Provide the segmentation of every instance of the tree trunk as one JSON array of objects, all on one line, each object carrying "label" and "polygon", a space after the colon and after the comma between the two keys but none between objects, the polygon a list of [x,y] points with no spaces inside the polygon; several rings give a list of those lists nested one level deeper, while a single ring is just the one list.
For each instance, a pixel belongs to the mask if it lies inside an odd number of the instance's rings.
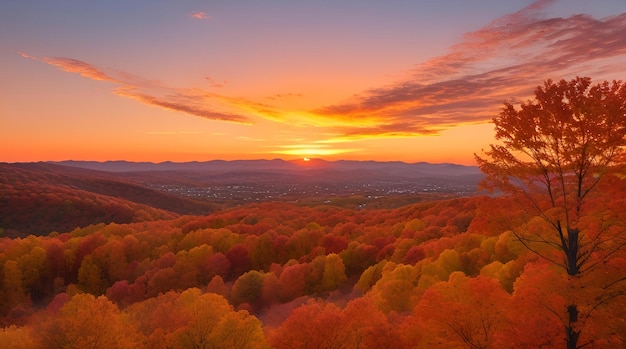
[{"label": "tree trunk", "polygon": [[[568,248],[566,249],[567,267],[568,276],[575,276],[580,272],[577,264],[579,247],[578,241],[579,233],[579,229],[568,229]],[[567,349],[577,349],[578,338],[580,334],[580,330],[576,330],[576,324],[578,321],[578,314],[579,312],[576,304],[570,304],[567,309],[568,315],[568,323],[565,329],[566,331],[566,337]]]},{"label": "tree trunk", "polygon": [[577,264],[578,260],[579,245],[578,242],[579,234],[579,230],[577,229],[568,228],[568,239],[566,248],[564,250],[567,260],[567,271],[570,276],[574,276],[579,273],[579,269]]},{"label": "tree trunk", "polygon": [[575,330],[575,325],[578,320],[578,310],[576,305],[568,305],[568,312],[569,316],[568,320],[568,324],[566,327],[566,337],[567,349],[576,349],[578,340],[581,331]]}]

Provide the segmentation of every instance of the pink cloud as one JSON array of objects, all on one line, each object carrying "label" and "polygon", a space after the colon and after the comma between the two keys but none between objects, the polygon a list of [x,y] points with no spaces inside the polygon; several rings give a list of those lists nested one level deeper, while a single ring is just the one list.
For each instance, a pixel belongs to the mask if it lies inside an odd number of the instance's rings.
[{"label": "pink cloud", "polygon": [[34,57],[32,57],[26,53],[19,51],[18,50],[17,54],[24,58],[29,58],[34,59]]},{"label": "pink cloud", "polygon": [[209,19],[210,17],[206,12],[200,11],[194,11],[188,14],[188,16],[189,16],[196,19]]},{"label": "pink cloud", "polygon": [[109,81],[115,81],[115,80],[100,70],[91,65],[76,59],[68,58],[44,58],[41,60],[56,67],[62,70],[68,72],[81,74],[81,76],[89,78],[94,80]]}]

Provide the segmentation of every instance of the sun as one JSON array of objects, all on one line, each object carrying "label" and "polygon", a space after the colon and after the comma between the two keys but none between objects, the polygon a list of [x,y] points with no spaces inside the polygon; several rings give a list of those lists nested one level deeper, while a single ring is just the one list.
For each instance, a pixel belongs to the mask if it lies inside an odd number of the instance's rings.
[{"label": "sun", "polygon": [[310,158],[306,157],[303,157],[303,161],[307,162],[310,161]]}]

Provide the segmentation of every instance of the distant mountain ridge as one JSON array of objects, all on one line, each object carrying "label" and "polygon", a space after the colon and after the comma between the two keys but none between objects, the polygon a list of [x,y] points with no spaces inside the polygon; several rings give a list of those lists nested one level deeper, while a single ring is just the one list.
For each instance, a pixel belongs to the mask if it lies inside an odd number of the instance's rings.
[{"label": "distant mountain ridge", "polygon": [[145,162],[111,161],[100,162],[94,161],[71,161],[49,162],[53,164],[109,172],[141,172],[164,171],[184,171],[212,173],[237,172],[289,172],[314,171],[318,172],[325,171],[347,172],[356,171],[368,171],[381,172],[391,176],[412,177],[432,177],[442,176],[449,177],[482,175],[478,167],[447,163],[434,164],[425,162],[411,163],[399,162],[358,161],[350,160],[329,161],[318,159],[288,161],[279,159],[270,160],[215,160],[200,162],[196,161],[188,162],[173,162],[169,161],[159,163]]}]

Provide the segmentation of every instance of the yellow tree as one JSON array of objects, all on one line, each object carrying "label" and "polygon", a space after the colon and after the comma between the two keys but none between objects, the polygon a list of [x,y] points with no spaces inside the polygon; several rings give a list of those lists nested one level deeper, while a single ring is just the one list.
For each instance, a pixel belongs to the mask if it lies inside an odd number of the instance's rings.
[{"label": "yellow tree", "polygon": [[326,256],[323,274],[321,284],[320,286],[323,291],[331,291],[337,289],[347,278],[345,272],[345,267],[343,261],[339,255],[333,253]]},{"label": "yellow tree", "polygon": [[206,349],[229,348],[247,348],[264,349],[268,347],[261,323],[257,318],[246,311],[235,311],[223,296],[212,293],[203,293],[197,288],[191,288],[179,293],[171,291],[135,304],[126,309],[147,338],[147,346],[151,348],[183,348]]},{"label": "yellow tree", "polygon": [[0,301],[1,306],[0,309],[7,311],[24,303],[28,303],[30,300],[24,289],[23,282],[23,276],[17,262],[12,260],[4,262],[3,271],[4,276],[2,282],[2,286],[0,290],[2,295],[2,301]]},{"label": "yellow tree", "polygon": [[41,323],[39,330],[43,348],[88,348],[92,349],[105,348],[141,348],[142,339],[140,335],[119,310],[117,306],[103,296],[97,298],[90,294],[77,294],[56,313],[51,315]]},{"label": "yellow tree", "polygon": [[224,349],[239,349],[243,348],[256,349],[266,349],[269,347],[263,330],[261,321],[244,310],[238,311],[231,311],[225,314],[220,320],[212,332],[210,338],[213,344],[207,348]]},{"label": "yellow tree", "polygon": [[[496,128],[495,138],[500,142],[491,146],[484,157],[476,156],[478,164],[487,177],[485,183],[487,187],[510,194],[523,208],[525,224],[508,227],[527,248],[553,263],[562,267],[569,277],[568,295],[569,303],[566,307],[565,334],[568,349],[581,348],[589,343],[579,343],[581,332],[586,318],[617,296],[623,294],[622,283],[626,278],[623,273],[609,276],[600,282],[596,276],[608,260],[617,257],[626,243],[618,210],[611,209],[611,195],[616,193],[602,190],[603,183],[614,179],[613,175],[622,173],[626,128],[626,85],[616,81],[592,85],[591,79],[578,77],[570,81],[562,80],[557,83],[548,80],[536,89],[534,99],[518,106],[506,102],[501,113],[493,120]],[[583,307],[579,300],[587,282],[603,283],[597,287],[605,291],[596,300]]]},{"label": "yellow tree", "polygon": [[182,292],[178,300],[181,310],[181,315],[188,319],[187,324],[178,330],[177,335],[179,344],[186,348],[211,349],[223,348],[227,349],[242,348],[267,349],[267,344],[261,322],[246,311],[235,311],[225,298],[219,295],[211,293],[202,294],[199,289],[193,288]]}]

